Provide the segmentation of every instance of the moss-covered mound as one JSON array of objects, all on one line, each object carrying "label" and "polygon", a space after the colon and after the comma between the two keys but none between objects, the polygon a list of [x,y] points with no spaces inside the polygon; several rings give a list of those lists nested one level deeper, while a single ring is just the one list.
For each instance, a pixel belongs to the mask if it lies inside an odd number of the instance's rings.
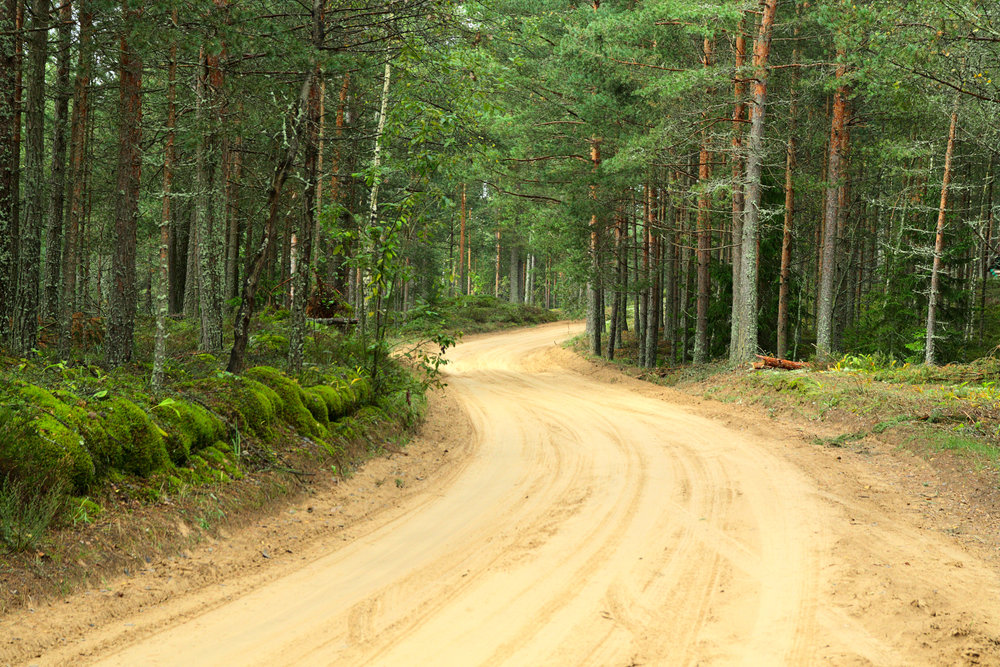
[{"label": "moss-covered mound", "polygon": [[259,366],[246,371],[244,376],[258,381],[270,388],[281,397],[281,406],[278,410],[278,415],[296,429],[300,434],[321,437],[325,436],[325,430],[306,406],[307,400],[305,392],[298,382],[285,375],[273,367]]},{"label": "moss-covered mound", "polygon": [[165,442],[169,456],[175,464],[183,464],[191,454],[210,446],[225,436],[226,429],[224,423],[207,409],[197,403],[184,400],[167,399],[153,408],[152,415],[155,423],[166,433]]},{"label": "moss-covered mound", "polygon": [[165,433],[153,423],[148,414],[133,402],[121,397],[114,397],[100,402],[98,410],[107,438],[105,450],[96,453],[99,462],[108,469],[115,469],[145,477],[158,470],[169,466],[170,462],[164,437]]},{"label": "moss-covered mound", "polygon": [[78,492],[87,489],[95,480],[95,465],[80,433],[68,422],[58,416],[60,402],[45,390],[41,389],[44,393],[47,405],[14,406],[0,406],[0,463],[2,475],[11,474],[22,479],[60,483]]}]

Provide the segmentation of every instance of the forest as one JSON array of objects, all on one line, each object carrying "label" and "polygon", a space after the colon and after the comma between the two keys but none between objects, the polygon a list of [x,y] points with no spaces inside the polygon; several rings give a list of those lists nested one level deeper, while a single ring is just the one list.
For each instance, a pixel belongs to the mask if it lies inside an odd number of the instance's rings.
[{"label": "forest", "polygon": [[800,359],[846,351],[931,363],[971,359],[993,350],[998,329],[990,272],[996,257],[993,226],[1000,8],[983,2],[719,2],[465,3],[407,0],[382,4],[266,2],[161,3],[5,0],[0,20],[0,302],[4,347],[17,356],[46,348],[69,360],[84,350],[113,368],[135,360],[137,324],[156,328],[154,384],[162,374],[165,337],[179,318],[197,323],[199,350],[226,355],[228,371],[241,371],[254,316],[265,308],[288,308],[292,319],[290,362],[299,368],[306,310],[313,317],[352,317],[376,341],[406,311],[457,294],[487,295],[587,314],[593,351],[611,356],[627,330],[644,365],[750,359],[759,351]]}]

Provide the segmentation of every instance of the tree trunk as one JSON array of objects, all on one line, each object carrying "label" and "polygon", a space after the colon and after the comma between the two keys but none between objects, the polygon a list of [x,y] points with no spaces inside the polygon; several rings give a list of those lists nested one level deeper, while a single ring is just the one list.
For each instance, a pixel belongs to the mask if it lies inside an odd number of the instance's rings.
[{"label": "tree trunk", "polygon": [[0,12],[0,341],[7,336],[9,319],[12,315],[16,265],[14,258],[17,221],[16,214],[18,197],[17,176],[20,159],[20,149],[16,139],[18,135],[18,118],[16,97],[18,60],[17,54],[18,28],[16,19],[19,0],[3,0]]},{"label": "tree trunk", "polygon": [[[796,167],[796,128],[798,68],[792,68],[791,97],[789,112],[789,127],[786,151],[785,189],[784,215],[778,302],[776,355],[781,358],[785,357],[787,351],[788,307],[792,240],[795,208],[793,171]],[[792,56],[793,65],[798,62],[799,54],[797,41]],[[795,27],[795,37],[798,38],[798,28]]]},{"label": "tree trunk", "polygon": [[948,190],[951,179],[951,168],[957,125],[959,99],[956,94],[950,120],[950,126],[946,150],[940,202],[937,219],[933,263],[932,267],[926,325],[925,350],[924,364],[929,365],[935,365],[935,345],[936,311],[939,294],[939,279],[944,241],[944,231],[946,220]]},{"label": "tree trunk", "polygon": [[137,301],[136,278],[136,234],[138,215],[138,199],[141,169],[140,145],[141,140],[142,92],[142,63],[138,54],[131,45],[142,9],[136,0],[123,0],[122,6],[123,20],[120,47],[119,141],[115,211],[115,247],[112,266],[112,279],[106,340],[106,363],[113,368],[130,361],[133,353],[133,338]]},{"label": "tree trunk", "polygon": [[[601,294],[601,289],[597,214],[593,213],[590,222],[591,241],[590,246],[591,274],[587,284],[588,304],[587,314],[588,324],[587,328],[591,341],[591,352],[596,356],[601,356],[601,337],[604,327],[603,300]],[[593,137],[591,141],[590,157],[595,175],[595,179],[601,162],[600,145],[600,139]],[[596,180],[591,186],[591,198],[596,200],[597,194]]]},{"label": "tree trunk", "polygon": [[72,26],[72,8],[70,0],[65,0],[59,10],[57,73],[55,100],[53,109],[52,128],[53,137],[48,216],[46,227],[46,255],[44,311],[46,317],[56,321],[59,313],[61,255],[64,217],[66,155],[66,135],[70,95],[70,45]]},{"label": "tree trunk", "polygon": [[495,280],[494,297],[499,299],[501,263],[501,230],[498,228],[496,232],[496,250],[495,273]]},{"label": "tree trunk", "polygon": [[735,40],[734,49],[735,72],[734,81],[733,137],[732,174],[732,214],[731,218],[732,234],[732,289],[730,351],[730,359],[735,363],[739,330],[741,294],[740,281],[742,269],[741,258],[742,222],[744,199],[743,166],[744,166],[742,137],[745,114],[744,94],[745,90],[743,69],[746,59],[746,44],[744,31],[745,19],[740,24]]},{"label": "tree trunk", "polygon": [[[702,140],[699,155],[699,190],[697,221],[697,287],[696,328],[693,357],[693,362],[697,364],[704,363],[708,355],[708,310],[710,295],[710,228],[711,220],[709,188],[711,177],[711,158],[708,148],[709,138],[707,128],[702,130]],[[712,66],[713,46],[712,41],[706,37],[703,44],[704,52],[703,65],[706,69]],[[703,115],[703,122],[708,124],[707,111]],[[707,92],[707,98],[711,98],[712,92],[710,88]]]},{"label": "tree trunk", "polygon": [[[313,238],[316,216],[320,130],[321,114],[321,87],[322,73],[317,66],[315,74],[317,85],[313,85],[309,97],[309,108],[305,136],[304,156],[305,160],[305,180],[303,196],[303,214],[300,229],[300,259],[293,275],[294,283],[288,356],[289,370],[295,374],[302,371],[305,331],[305,307],[308,300]],[[322,47],[323,35],[323,0],[314,0],[313,46],[318,50]]]},{"label": "tree trunk", "polygon": [[619,317],[623,293],[621,288],[622,276],[622,266],[623,260],[622,255],[624,218],[619,210],[616,214],[614,257],[615,261],[615,277],[614,291],[606,355],[609,360],[614,360],[615,348],[620,331],[619,326]]},{"label": "tree trunk", "polygon": [[297,154],[302,130],[307,111],[311,88],[315,81],[311,70],[301,89],[290,118],[291,132],[280,161],[277,164],[270,184],[268,196],[268,216],[261,243],[254,256],[253,262],[244,281],[241,301],[234,325],[234,340],[226,370],[232,373],[240,373],[244,369],[246,348],[249,338],[250,323],[254,312],[256,292],[267,257],[267,252],[277,229],[278,209],[284,182]]},{"label": "tree trunk", "polygon": [[753,52],[754,80],[750,117],[751,125],[749,134],[746,173],[746,193],[745,197],[742,236],[740,289],[741,299],[739,335],[736,342],[737,351],[735,357],[736,362],[750,361],[756,353],[757,343],[758,269],[758,257],[759,225],[763,155],[764,120],[767,88],[768,66],[772,31],[778,0],[765,0]]},{"label": "tree trunk", "polygon": [[460,226],[459,257],[459,294],[466,294],[466,275],[467,277],[466,265],[466,184],[463,182],[460,197]]},{"label": "tree trunk", "polygon": [[44,195],[45,191],[44,160],[45,77],[47,58],[48,1],[44,0],[33,0],[31,4],[31,18],[28,45],[28,79],[25,110],[25,214],[23,227],[20,231],[17,259],[18,275],[15,297],[12,342],[12,348],[23,356],[36,346],[38,330],[41,233],[44,217]]},{"label": "tree trunk", "polygon": [[93,15],[88,6],[89,0],[77,0],[79,54],[77,70],[74,85],[74,94],[70,136],[70,197],[64,244],[62,274],[62,310],[60,330],[60,347],[65,357],[70,348],[72,316],[77,309],[76,295],[80,236],[85,206],[85,193],[84,188],[86,173],[85,159],[89,117],[89,96],[90,74],[93,58],[91,44]]},{"label": "tree trunk", "polygon": [[[817,319],[817,357],[826,358],[832,353],[836,265],[836,249],[842,157],[842,136],[846,129],[846,108],[847,88],[842,83],[835,92],[832,116],[823,224],[823,239],[821,249],[822,262],[817,297],[818,304]],[[841,81],[846,73],[846,65],[841,64],[837,69],[836,76]],[[838,54],[843,57],[843,50]]]},{"label": "tree trunk", "polygon": [[[154,392],[159,392],[163,387],[164,365],[166,353],[166,320],[168,308],[169,267],[168,256],[170,230],[172,185],[175,156],[174,146],[175,138],[176,112],[175,102],[176,96],[177,44],[176,33],[171,40],[169,55],[168,73],[166,136],[164,152],[163,181],[163,192],[160,227],[159,270],[159,280],[156,287],[156,298],[155,313],[156,327],[151,384]],[[172,26],[174,31],[178,31],[178,9],[172,11]]]}]

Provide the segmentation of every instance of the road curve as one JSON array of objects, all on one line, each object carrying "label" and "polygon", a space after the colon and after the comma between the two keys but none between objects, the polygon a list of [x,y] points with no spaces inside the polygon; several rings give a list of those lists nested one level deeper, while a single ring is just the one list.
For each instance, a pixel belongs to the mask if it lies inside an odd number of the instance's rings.
[{"label": "road curve", "polygon": [[[909,598],[929,599],[958,623],[964,598],[975,618],[962,616],[967,627],[988,627],[998,616],[995,572],[963,555],[967,568],[945,568],[956,557],[954,545],[848,498],[785,455],[766,434],[734,428],[638,390],[632,381],[608,382],[571,368],[556,342],[578,332],[579,325],[560,324],[474,339],[453,350],[447,381],[474,428],[473,455],[445,483],[411,497],[402,511],[372,523],[357,539],[238,597],[166,621],[136,644],[120,644],[94,660],[105,665],[208,664],[453,665],[926,664],[959,662],[973,635],[953,636]],[[891,582],[871,563],[908,553],[929,555],[924,573],[893,572]],[[859,510],[874,519],[870,530],[848,523]]]}]

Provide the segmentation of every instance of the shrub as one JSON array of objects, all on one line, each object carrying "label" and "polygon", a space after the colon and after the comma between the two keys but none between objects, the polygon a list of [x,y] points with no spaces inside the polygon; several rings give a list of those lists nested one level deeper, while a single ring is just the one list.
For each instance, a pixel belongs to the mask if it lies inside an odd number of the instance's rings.
[{"label": "shrub", "polygon": [[63,485],[59,482],[47,484],[27,479],[18,479],[8,474],[0,483],[0,541],[9,550],[18,552],[33,548],[40,540],[61,508],[64,502]]}]

